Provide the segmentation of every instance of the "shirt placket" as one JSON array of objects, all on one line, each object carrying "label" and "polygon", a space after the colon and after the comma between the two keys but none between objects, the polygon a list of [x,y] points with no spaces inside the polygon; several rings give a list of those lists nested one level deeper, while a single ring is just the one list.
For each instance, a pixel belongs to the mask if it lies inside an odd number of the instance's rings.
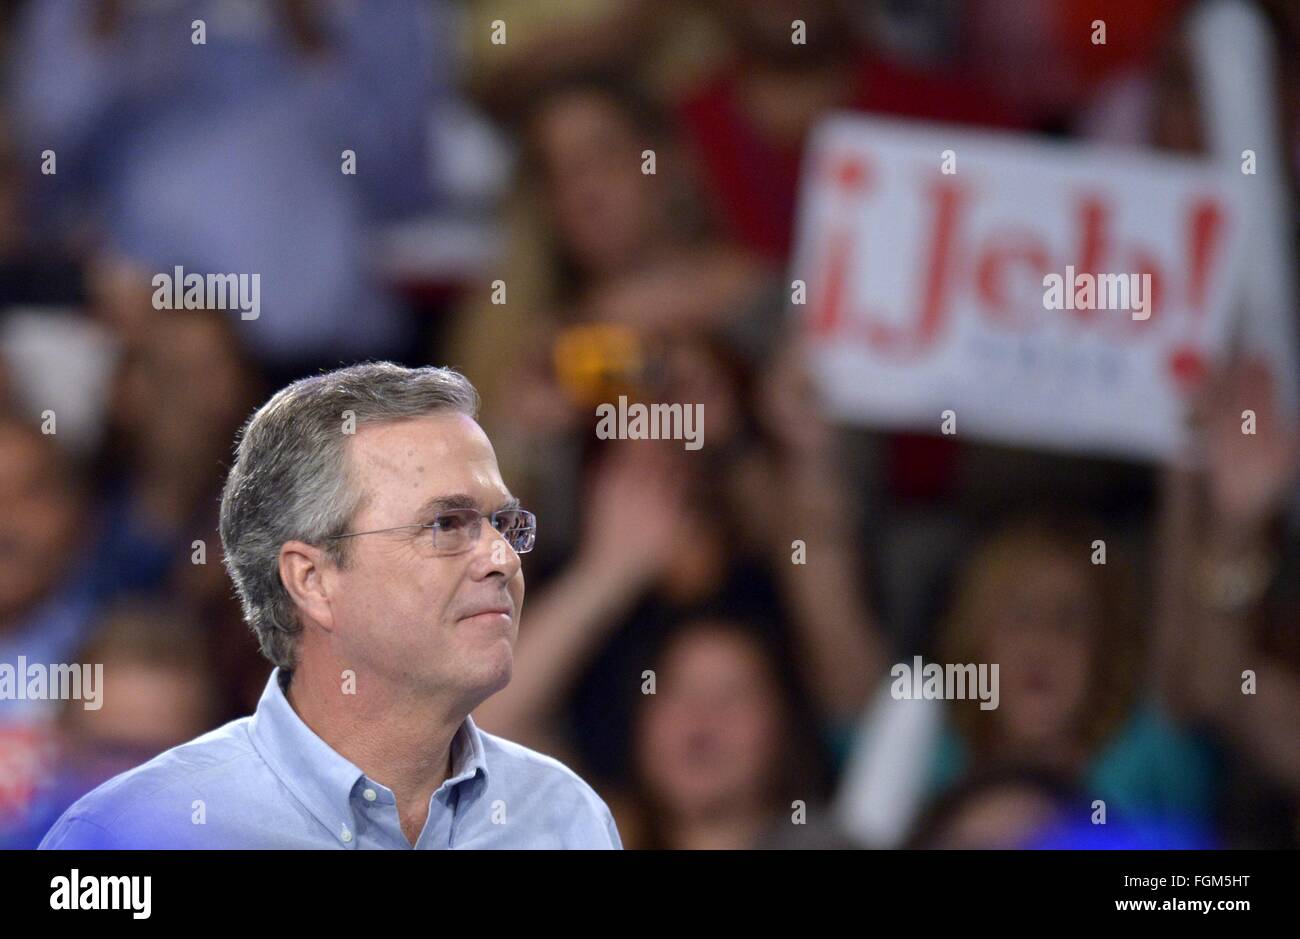
[{"label": "shirt placket", "polygon": [[408,843],[402,832],[394,796],[387,788],[363,777],[358,783],[352,795],[352,802],[360,830],[358,841],[364,840],[364,846],[390,849],[407,847]]}]

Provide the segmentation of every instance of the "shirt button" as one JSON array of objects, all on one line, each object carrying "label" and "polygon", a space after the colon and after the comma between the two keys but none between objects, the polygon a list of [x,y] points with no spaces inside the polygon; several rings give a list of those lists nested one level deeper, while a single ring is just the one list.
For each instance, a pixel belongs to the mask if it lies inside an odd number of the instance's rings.
[{"label": "shirt button", "polygon": [[371,788],[366,788],[363,792],[364,799],[369,802],[374,802],[377,798],[377,794],[375,790]]},{"label": "shirt button", "polygon": [[343,843],[347,844],[351,842],[354,836],[348,828],[344,827],[341,832],[340,837]]}]

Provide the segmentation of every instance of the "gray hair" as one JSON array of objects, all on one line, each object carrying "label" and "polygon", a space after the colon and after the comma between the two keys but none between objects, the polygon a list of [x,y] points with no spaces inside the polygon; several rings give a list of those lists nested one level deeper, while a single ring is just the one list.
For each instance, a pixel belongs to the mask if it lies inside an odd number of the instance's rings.
[{"label": "gray hair", "polygon": [[250,417],[239,433],[235,459],[222,492],[219,528],[226,566],[236,588],[246,620],[256,635],[264,656],[287,671],[294,667],[301,622],[279,575],[279,551],[290,539],[323,546],[331,559],[340,566],[347,563],[347,539],[327,540],[346,532],[365,495],[353,485],[347,457],[345,427],[413,418],[444,412],[457,412],[476,418],[480,399],[466,377],[451,369],[432,367],[409,369],[386,361],[360,364],[295,381],[278,392]]}]

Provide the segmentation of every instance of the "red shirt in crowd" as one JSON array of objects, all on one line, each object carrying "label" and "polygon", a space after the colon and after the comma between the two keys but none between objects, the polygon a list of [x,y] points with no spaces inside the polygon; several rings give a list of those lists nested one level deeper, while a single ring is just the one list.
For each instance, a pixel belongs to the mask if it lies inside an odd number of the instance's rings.
[{"label": "red shirt in crowd", "polygon": [[[735,66],[711,78],[686,96],[679,106],[679,118],[689,146],[694,150],[716,221],[729,239],[780,266],[787,263],[792,246],[803,145],[785,146],[766,138],[746,116],[740,99]],[[843,110],[1009,129],[1024,126],[994,95],[961,78],[925,73],[868,54],[855,66]],[[956,443],[947,437],[900,434],[892,436],[889,471],[894,496],[928,498],[948,490],[956,467]]]}]

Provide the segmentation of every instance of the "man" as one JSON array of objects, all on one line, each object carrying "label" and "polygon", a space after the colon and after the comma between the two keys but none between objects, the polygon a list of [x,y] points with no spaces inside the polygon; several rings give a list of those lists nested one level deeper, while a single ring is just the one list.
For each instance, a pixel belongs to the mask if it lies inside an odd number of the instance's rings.
[{"label": "man", "polygon": [[509,682],[524,586],[519,555],[532,549],[536,523],[504,486],[491,445],[476,420],[478,393],[455,371],[372,362],[301,380],[275,394],[245,425],[222,499],[220,528],[227,566],[264,654],[276,665],[255,713],[200,737],[102,785],[70,808],[45,837],[41,847],[276,848],[622,848],[608,807],[585,782],[556,760],[478,730],[469,712]]}]

